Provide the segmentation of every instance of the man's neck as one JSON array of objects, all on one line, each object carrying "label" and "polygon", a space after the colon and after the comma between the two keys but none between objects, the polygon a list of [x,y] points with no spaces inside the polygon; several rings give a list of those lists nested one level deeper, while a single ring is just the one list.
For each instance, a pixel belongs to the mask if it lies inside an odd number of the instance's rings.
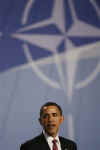
[{"label": "man's neck", "polygon": [[44,131],[46,130],[43,130],[43,133],[46,138],[48,137],[52,137],[53,139],[58,138],[59,135],[58,134],[54,136],[53,135],[49,135],[49,134]]}]

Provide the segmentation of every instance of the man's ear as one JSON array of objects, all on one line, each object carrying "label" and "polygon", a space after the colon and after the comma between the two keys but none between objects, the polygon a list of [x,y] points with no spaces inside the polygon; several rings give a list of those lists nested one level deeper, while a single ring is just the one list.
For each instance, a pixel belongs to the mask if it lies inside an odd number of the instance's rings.
[{"label": "man's ear", "polygon": [[41,125],[42,125],[41,118],[38,119],[38,120],[40,124]]},{"label": "man's ear", "polygon": [[62,114],[61,119],[61,123],[65,122],[64,121],[64,116]]}]

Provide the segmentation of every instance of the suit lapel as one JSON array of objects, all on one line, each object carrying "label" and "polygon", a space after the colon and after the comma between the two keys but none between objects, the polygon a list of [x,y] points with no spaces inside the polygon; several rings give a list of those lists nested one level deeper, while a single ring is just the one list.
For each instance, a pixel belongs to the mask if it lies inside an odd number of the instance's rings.
[{"label": "suit lapel", "polygon": [[42,150],[46,150],[44,149],[49,150],[50,150],[50,148],[42,132],[41,136],[41,140],[40,149]]},{"label": "suit lapel", "polygon": [[61,146],[61,150],[68,150],[68,146],[60,136],[59,138]]}]

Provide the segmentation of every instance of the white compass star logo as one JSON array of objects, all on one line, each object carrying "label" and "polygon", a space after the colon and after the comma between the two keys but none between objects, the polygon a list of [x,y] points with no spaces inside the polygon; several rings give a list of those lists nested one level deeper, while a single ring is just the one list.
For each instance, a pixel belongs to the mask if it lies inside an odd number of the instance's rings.
[{"label": "white compass star logo", "polygon": [[[99,37],[100,39],[100,31],[99,29],[81,21],[78,19],[75,10],[72,0],[68,0],[70,8],[73,21],[74,22],[72,26],[69,30],[70,31],[66,32],[65,21],[64,4],[64,2],[60,0],[55,0],[54,6],[53,8],[51,17],[35,24],[30,25],[20,29],[15,33],[11,36],[14,38],[17,38],[21,40],[31,44],[34,45],[34,44],[38,46],[46,49],[49,51],[53,52],[55,54],[51,57],[47,58],[37,61],[32,60],[32,58],[28,47],[25,43],[24,46],[25,54],[27,58],[29,63],[28,65],[31,65],[33,69],[38,75],[43,80],[50,85],[54,87],[59,88],[60,84],[55,81],[53,81],[43,74],[39,68],[39,66],[43,63],[49,63],[53,61],[55,61],[59,75],[61,84],[66,94],[66,88],[67,90],[68,96],[70,97],[72,96],[73,86],[77,68],[77,65],[80,59],[94,58],[100,56],[99,48],[100,46],[100,42],[99,42],[92,44],[84,45],[86,46],[76,47],[69,39],[69,37],[91,37],[89,36],[95,37]],[[61,35],[33,34],[26,34],[22,32],[28,31],[32,29],[36,29],[41,27],[41,28],[49,25],[52,24],[56,25],[59,30],[60,30],[62,34]],[[100,66],[99,62],[96,68],[84,81],[81,81],[75,85],[76,88],[81,88],[88,85],[92,80],[94,80],[96,76],[100,70]],[[27,22],[28,14],[32,4],[36,1],[29,1],[27,5],[24,13],[22,21],[24,25]],[[65,42],[65,49],[66,51],[62,54],[58,54],[57,50],[57,46],[58,46],[64,38]],[[68,78],[64,77],[61,64],[62,60],[66,62],[66,73]],[[95,2],[91,1],[91,2],[94,7],[96,11],[98,16],[100,17],[99,14],[100,14],[97,10],[97,6]],[[79,29],[83,29],[80,31],[79,33]],[[95,48],[95,53],[94,51]]]}]

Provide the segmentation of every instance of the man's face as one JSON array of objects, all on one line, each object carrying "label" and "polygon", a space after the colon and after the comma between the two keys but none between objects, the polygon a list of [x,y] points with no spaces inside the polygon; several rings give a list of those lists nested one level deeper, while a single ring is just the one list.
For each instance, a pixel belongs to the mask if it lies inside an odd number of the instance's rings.
[{"label": "man's face", "polygon": [[64,119],[64,118],[60,113],[59,109],[55,106],[46,106],[45,108],[44,106],[43,112],[40,118],[40,123],[43,127],[43,128],[47,134],[53,137],[55,137],[57,134],[60,126]]}]

